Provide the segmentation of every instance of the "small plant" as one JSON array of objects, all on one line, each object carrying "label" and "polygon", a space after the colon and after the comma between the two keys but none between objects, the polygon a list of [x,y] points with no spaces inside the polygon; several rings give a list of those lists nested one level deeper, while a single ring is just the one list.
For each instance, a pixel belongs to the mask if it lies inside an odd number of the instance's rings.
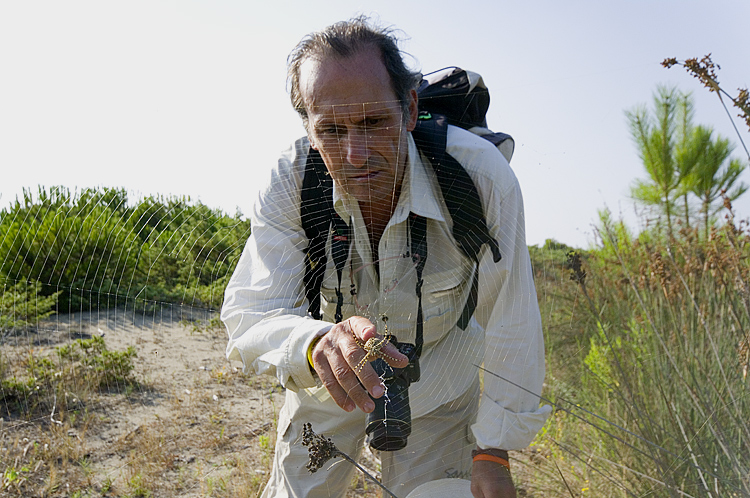
[{"label": "small plant", "polygon": [[262,434],[258,436],[258,440],[260,448],[265,452],[272,450],[272,447],[269,436],[264,434]]},{"label": "small plant", "polygon": [[62,364],[69,362],[73,363],[80,371],[83,376],[89,378],[90,384],[101,390],[109,390],[135,382],[132,376],[134,365],[132,360],[137,354],[134,348],[130,346],[124,351],[112,351],[108,350],[102,337],[93,337],[89,339],[79,339],[68,345],[57,348],[57,352]]},{"label": "small plant", "polygon": [[111,491],[113,484],[111,477],[107,477],[101,485],[101,489],[100,490],[102,495],[105,495]]},{"label": "small plant", "polygon": [[13,467],[8,467],[3,474],[2,489],[5,489],[10,487],[19,480],[21,476],[17,470]]},{"label": "small plant", "polygon": [[131,491],[130,497],[135,498],[148,498],[152,495],[150,490],[145,486],[143,476],[139,473],[135,473],[128,481],[128,486]]},{"label": "small plant", "polygon": [[190,328],[193,333],[203,333],[223,329],[224,326],[218,314],[207,320],[203,320],[199,319],[195,320],[181,320],[180,324],[187,328]]},{"label": "small plant", "polygon": [[368,472],[351,457],[337,448],[331,438],[327,438],[314,432],[310,423],[305,423],[303,427],[302,446],[308,446],[309,457],[309,461],[306,467],[311,474],[316,472],[331,459],[340,457],[353,465],[361,472],[375,483],[386,493],[394,498],[398,498],[373,476]]},{"label": "small plant", "polygon": [[138,384],[133,375],[134,366],[133,359],[136,355],[135,349],[131,347],[124,351],[109,351],[102,337],[94,337],[90,339],[81,339],[64,346],[56,347],[54,355],[49,357],[39,356],[31,349],[21,368],[4,365],[1,372],[3,377],[0,383],[3,406],[8,410],[12,408],[29,417],[45,412],[59,410],[68,412],[69,417],[75,417],[77,408],[92,392],[122,390]]},{"label": "small plant", "polygon": [[20,281],[10,286],[0,278],[0,333],[12,330],[35,325],[40,321],[52,315],[61,291],[55,292],[46,296],[42,294],[42,284],[37,281]]}]

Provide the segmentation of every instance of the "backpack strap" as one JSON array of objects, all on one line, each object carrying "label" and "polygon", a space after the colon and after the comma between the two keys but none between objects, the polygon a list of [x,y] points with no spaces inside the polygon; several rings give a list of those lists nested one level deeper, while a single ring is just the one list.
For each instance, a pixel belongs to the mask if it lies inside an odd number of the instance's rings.
[{"label": "backpack strap", "polygon": [[349,256],[350,240],[350,226],[343,222],[340,216],[334,213],[332,224],[332,256],[337,274],[338,286],[335,290],[337,296],[337,300],[335,316],[335,323],[341,322],[343,318],[342,311],[344,300],[342,289],[342,274]]},{"label": "backpack strap", "polygon": [[302,185],[300,210],[301,220],[308,242],[308,246],[305,252],[305,271],[303,280],[309,305],[308,312],[314,318],[319,320],[323,317],[320,308],[320,291],[326,268],[326,244],[329,234],[332,230],[332,253],[338,276],[336,323],[342,320],[343,294],[341,290],[342,275],[349,251],[349,227],[333,209],[333,182],[319,153],[310,147],[308,153]]},{"label": "backpack strap", "polygon": [[418,300],[418,306],[416,324],[415,357],[420,358],[424,343],[423,334],[424,323],[422,302],[423,270],[426,262],[427,254],[427,233],[426,218],[410,212],[408,220],[408,226],[410,245],[410,249],[412,261],[415,265],[417,274],[416,293]]},{"label": "backpack strap", "polygon": [[502,259],[498,244],[490,235],[479,194],[473,181],[461,164],[446,152],[448,121],[443,115],[422,114],[412,135],[418,148],[431,162],[446,205],[453,222],[452,233],[460,250],[477,265],[473,273],[469,296],[456,325],[462,330],[465,330],[476,308],[478,301],[478,275],[479,253],[483,244],[489,244],[495,264]]},{"label": "backpack strap", "polygon": [[493,260],[497,263],[501,258],[498,244],[490,235],[479,194],[473,181],[462,165],[446,152],[448,122],[443,115],[421,115],[412,135],[418,148],[431,162],[447,208],[452,219],[453,225],[452,231],[459,248],[468,258],[478,261],[478,254],[483,244],[487,243],[493,255]]}]

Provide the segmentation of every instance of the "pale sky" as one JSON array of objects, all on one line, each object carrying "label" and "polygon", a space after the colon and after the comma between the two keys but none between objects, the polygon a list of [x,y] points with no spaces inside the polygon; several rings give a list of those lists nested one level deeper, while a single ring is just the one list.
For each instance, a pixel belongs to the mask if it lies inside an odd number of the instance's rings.
[{"label": "pale sky", "polygon": [[[18,1],[0,0],[0,207],[6,207],[27,187],[63,185],[72,189],[98,186],[123,187],[136,196],[156,194],[185,195],[231,214],[249,211],[259,172],[271,166],[288,143],[303,134],[301,123],[291,108],[286,90],[285,57],[306,33],[363,12],[402,30],[411,65],[426,72],[455,64],[482,74],[493,98],[487,120],[491,128],[514,135],[517,150],[511,163],[524,191],[528,243],[541,245],[547,237],[579,247],[589,247],[598,210],[607,207],[637,228],[633,205],[628,196],[631,183],[645,174],[628,132],[624,111],[650,101],[657,84],[672,84],[695,95],[696,123],[710,125],[738,145],[734,156],[746,159],[720,101],[680,68],[664,69],[659,64],[667,56],[682,59],[710,54],[721,65],[720,82],[729,92],[750,85],[748,1],[600,1],[453,2],[265,1]],[[735,204],[740,217],[750,217],[750,196]],[[750,144],[750,133],[737,122],[745,142]],[[750,185],[750,171],[742,179]]]}]

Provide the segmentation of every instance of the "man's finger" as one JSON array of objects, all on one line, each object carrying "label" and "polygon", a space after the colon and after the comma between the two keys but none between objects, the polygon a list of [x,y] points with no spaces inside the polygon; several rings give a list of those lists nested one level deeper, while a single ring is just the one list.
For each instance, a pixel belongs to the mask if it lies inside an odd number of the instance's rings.
[{"label": "man's finger", "polygon": [[359,408],[368,413],[374,409],[374,404],[368,393],[360,382],[351,365],[353,358],[361,358],[361,353],[352,346],[344,352],[343,356],[337,355],[329,359],[331,370],[336,379],[346,394]]},{"label": "man's finger", "polygon": [[[371,364],[367,361],[359,368],[363,360],[361,360],[355,367],[360,369],[354,371],[356,372],[361,384],[373,398],[379,398],[385,393],[385,389],[383,385],[382,381],[375,371]],[[364,355],[362,355],[362,356],[364,360]]]},{"label": "man's finger", "polygon": [[403,368],[407,366],[409,362],[409,358],[405,355],[400,352],[396,346],[389,342],[382,348],[382,351],[387,357],[383,359],[392,367],[399,368]]},{"label": "man's finger", "polygon": [[353,400],[349,398],[346,392],[337,379],[332,370],[325,355],[321,355],[321,357],[315,359],[315,370],[323,385],[329,393],[336,404],[349,413],[354,410],[356,406]]},{"label": "man's finger", "polygon": [[369,319],[359,316],[355,316],[350,318],[345,322],[354,336],[361,340],[363,343],[372,337],[377,337],[377,329]]},{"label": "man's finger", "polygon": [[[375,358],[368,358],[368,352],[362,347],[369,338],[378,337],[375,327],[370,320],[363,317],[355,316],[342,323],[351,335],[351,341],[344,352],[349,366],[359,380],[358,382],[369,394],[375,398],[381,397],[384,393],[384,388],[380,379],[369,363]],[[364,404],[368,400],[363,400]]]},{"label": "man's finger", "polygon": [[[346,323],[355,338],[359,340],[362,344],[366,344],[368,340],[374,338],[381,341],[385,334],[379,334],[376,328],[371,321],[363,317],[356,316],[349,319]],[[381,348],[380,351],[389,357],[383,359],[392,367],[403,368],[408,364],[408,358],[404,355],[388,340]],[[369,359],[373,362],[378,356]]]}]

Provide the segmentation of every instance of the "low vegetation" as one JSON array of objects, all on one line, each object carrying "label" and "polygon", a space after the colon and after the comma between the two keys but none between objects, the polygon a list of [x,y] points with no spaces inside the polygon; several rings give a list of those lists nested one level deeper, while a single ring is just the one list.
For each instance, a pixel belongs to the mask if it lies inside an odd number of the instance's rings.
[{"label": "low vegetation", "polygon": [[[266,481],[275,439],[275,405],[281,390],[268,379],[249,376],[229,366],[219,350],[199,367],[192,356],[187,370],[176,355],[186,342],[195,347],[209,340],[217,344],[219,335],[209,322],[189,322],[195,329],[176,321],[169,322],[168,334],[179,334],[181,340],[168,345],[156,326],[133,328],[128,317],[120,314],[93,323],[111,323],[103,337],[69,340],[72,335],[86,335],[93,328],[83,321],[40,323],[40,329],[15,336],[6,336],[2,352],[0,403],[0,497],[145,497],[170,496],[255,497]],[[145,341],[154,346],[172,347],[171,362],[141,357]],[[130,340],[137,345],[113,350],[105,340]],[[129,338],[136,330],[141,335]]]},{"label": "low vegetation", "polygon": [[35,356],[32,351],[20,364],[20,370],[4,360],[0,367],[2,371],[2,398],[0,406],[4,411],[3,416],[34,419],[60,409],[64,414],[73,411],[86,404],[92,392],[125,392],[139,386],[133,375],[134,366],[132,360],[136,353],[132,346],[124,351],[109,351],[101,337],[94,337],[90,339],[79,339],[67,345],[55,348],[53,356]]},{"label": "low vegetation", "polygon": [[[58,472],[70,472],[68,483],[79,483],[76,473],[86,474],[88,456],[81,442],[81,435],[96,428],[102,408],[102,395],[127,396],[137,388],[144,389],[135,377],[133,359],[136,351],[131,347],[124,351],[110,351],[101,336],[88,339],[80,339],[53,349],[52,354],[46,355],[40,350],[30,349],[19,357],[8,354],[10,347],[0,358],[0,418],[5,426],[1,441],[3,446],[3,456],[12,454],[16,457],[11,461],[3,458],[3,473],[0,492],[13,496],[55,496],[59,482]],[[15,435],[10,432],[11,427],[21,428]],[[21,433],[37,437],[18,437]]]}]

